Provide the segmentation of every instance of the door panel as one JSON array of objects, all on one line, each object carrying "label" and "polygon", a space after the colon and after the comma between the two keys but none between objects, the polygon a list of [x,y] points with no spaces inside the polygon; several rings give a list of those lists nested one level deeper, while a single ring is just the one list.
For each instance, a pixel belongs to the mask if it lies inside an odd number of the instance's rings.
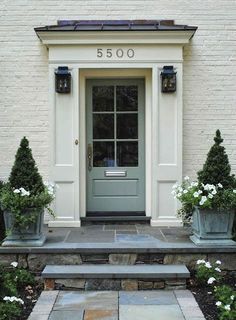
[{"label": "door panel", "polygon": [[144,211],[145,205],[144,172],[145,166],[144,161],[145,157],[144,144],[144,81],[140,79],[106,80],[88,80],[86,86],[86,93],[87,149],[87,211]]}]

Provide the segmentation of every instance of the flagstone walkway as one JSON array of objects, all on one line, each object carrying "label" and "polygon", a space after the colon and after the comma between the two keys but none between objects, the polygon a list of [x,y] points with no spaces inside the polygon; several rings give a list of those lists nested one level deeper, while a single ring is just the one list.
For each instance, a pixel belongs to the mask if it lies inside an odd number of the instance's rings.
[{"label": "flagstone walkway", "polygon": [[84,291],[43,291],[28,320],[118,320],[197,320],[203,320],[205,319],[194,297],[190,291],[186,290],[165,291],[160,291]]}]

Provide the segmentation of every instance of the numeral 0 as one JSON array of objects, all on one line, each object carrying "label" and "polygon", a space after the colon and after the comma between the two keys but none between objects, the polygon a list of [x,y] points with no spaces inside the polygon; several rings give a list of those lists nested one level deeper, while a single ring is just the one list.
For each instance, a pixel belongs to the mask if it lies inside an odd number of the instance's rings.
[{"label": "numeral 0", "polygon": [[110,58],[115,57],[120,59],[124,57],[133,58],[135,54],[135,53],[134,49],[128,48],[130,49],[125,50],[121,48],[115,49],[108,48],[106,49],[98,48],[97,51],[97,58],[102,58],[104,57],[109,59]]}]

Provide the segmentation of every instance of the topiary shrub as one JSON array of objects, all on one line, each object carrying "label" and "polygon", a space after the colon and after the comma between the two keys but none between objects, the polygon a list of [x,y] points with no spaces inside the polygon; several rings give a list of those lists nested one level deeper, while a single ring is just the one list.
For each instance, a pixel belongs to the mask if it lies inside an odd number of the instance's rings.
[{"label": "topiary shrub", "polygon": [[23,188],[28,191],[30,191],[31,195],[36,195],[44,191],[45,189],[42,178],[38,171],[35,161],[33,158],[31,149],[29,147],[29,143],[26,137],[23,137],[20,144],[15,157],[15,161],[10,174],[9,181],[12,188],[16,189]]},{"label": "topiary shrub", "polygon": [[[1,204],[0,207],[0,241],[4,239],[5,235],[5,227],[3,215],[3,211],[1,209]],[[1,180],[0,183],[0,192],[3,186],[3,182]]]},{"label": "topiary shrub", "polygon": [[235,180],[234,175],[230,175],[231,168],[230,166],[228,157],[225,151],[225,147],[220,144],[224,141],[221,137],[220,130],[216,130],[216,135],[214,139],[215,143],[211,148],[207,155],[207,158],[202,170],[198,172],[198,182],[205,184],[212,184],[216,185],[220,182],[224,188],[232,188],[235,184]]},{"label": "topiary shrub", "polygon": [[231,188],[235,186],[235,179],[234,175],[230,175],[231,169],[227,155],[225,149],[221,144],[224,141],[222,140],[220,130],[216,130],[216,135],[214,139],[215,143],[210,149],[207,155],[207,158],[202,170],[198,172],[198,179],[199,183],[216,185],[220,182],[225,189]]}]

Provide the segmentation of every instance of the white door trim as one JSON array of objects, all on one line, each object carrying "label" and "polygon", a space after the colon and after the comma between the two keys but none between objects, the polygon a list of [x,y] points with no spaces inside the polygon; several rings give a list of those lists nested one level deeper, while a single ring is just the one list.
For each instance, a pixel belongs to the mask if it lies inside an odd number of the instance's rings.
[{"label": "white door trim", "polygon": [[152,165],[151,161],[152,157],[150,156],[152,151],[151,140],[151,118],[152,103],[151,98],[152,74],[151,69],[112,69],[85,69],[80,69],[79,76],[79,84],[80,82],[79,90],[80,94],[79,105],[80,122],[79,127],[80,129],[79,134],[80,138],[79,140],[80,156],[79,160],[80,166],[80,177],[79,181],[80,197],[80,216],[85,218],[86,214],[86,174],[87,170],[86,165],[87,162],[86,157],[86,93],[86,79],[105,78],[103,79],[112,78],[145,78],[145,156],[145,187],[146,197],[145,206],[146,216],[151,216],[151,198],[152,188],[151,169]]}]

